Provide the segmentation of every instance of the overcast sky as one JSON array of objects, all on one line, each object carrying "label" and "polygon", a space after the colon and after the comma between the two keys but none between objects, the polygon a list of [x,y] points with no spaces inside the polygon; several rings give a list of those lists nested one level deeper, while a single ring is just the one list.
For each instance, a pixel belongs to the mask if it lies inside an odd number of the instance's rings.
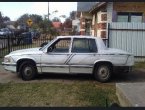
[{"label": "overcast sky", "polygon": [[[0,2],[0,11],[2,12],[3,16],[9,16],[12,21],[16,20],[22,15],[27,13],[30,14],[37,14],[43,16],[48,14],[48,2]],[[76,11],[77,9],[77,2],[49,2],[49,8],[51,15],[50,14],[50,19],[54,17],[59,17],[61,15],[66,15],[68,17],[70,12],[72,11]],[[57,13],[52,13],[53,11],[57,10],[59,11]],[[63,17],[62,19],[61,17],[62,22],[64,21]]]}]

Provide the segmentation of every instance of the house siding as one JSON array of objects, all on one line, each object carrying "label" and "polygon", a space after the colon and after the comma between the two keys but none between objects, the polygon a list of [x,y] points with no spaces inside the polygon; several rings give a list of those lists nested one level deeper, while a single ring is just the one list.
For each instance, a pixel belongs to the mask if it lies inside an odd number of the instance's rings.
[{"label": "house siding", "polygon": [[125,50],[134,54],[134,56],[139,57],[145,57],[145,48],[144,44],[145,40],[145,23],[121,23],[117,22],[119,23],[110,23],[109,40],[109,45],[110,43],[109,47],[114,48],[118,48],[124,50]]}]

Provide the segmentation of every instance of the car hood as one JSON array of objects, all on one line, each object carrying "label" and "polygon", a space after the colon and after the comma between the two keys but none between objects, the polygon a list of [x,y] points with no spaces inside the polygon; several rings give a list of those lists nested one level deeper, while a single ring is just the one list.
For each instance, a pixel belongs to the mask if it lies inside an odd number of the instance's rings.
[{"label": "car hood", "polygon": [[120,49],[108,48],[105,50],[101,50],[100,53],[103,54],[122,54],[127,55],[131,55],[133,54],[126,51]]},{"label": "car hood", "polygon": [[36,47],[38,48],[34,48],[24,49],[13,51],[8,55],[21,55],[34,54],[41,54],[43,52],[39,50],[40,48],[41,47]]}]

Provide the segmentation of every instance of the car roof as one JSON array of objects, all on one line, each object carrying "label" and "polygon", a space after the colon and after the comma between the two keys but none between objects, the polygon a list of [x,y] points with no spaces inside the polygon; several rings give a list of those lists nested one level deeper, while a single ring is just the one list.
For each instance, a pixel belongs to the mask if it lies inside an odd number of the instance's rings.
[{"label": "car roof", "polygon": [[76,36],[57,36],[57,38],[90,38],[95,39],[99,37],[89,36],[78,35]]}]

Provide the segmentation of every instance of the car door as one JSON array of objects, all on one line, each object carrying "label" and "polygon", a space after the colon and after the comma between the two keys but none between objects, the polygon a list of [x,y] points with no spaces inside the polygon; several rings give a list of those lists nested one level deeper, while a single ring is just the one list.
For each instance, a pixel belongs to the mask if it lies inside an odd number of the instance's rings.
[{"label": "car door", "polygon": [[95,39],[81,38],[74,38],[72,46],[72,51],[71,49],[72,54],[72,57],[68,63],[70,66],[70,73],[92,73],[93,65],[94,65],[94,61],[98,59],[97,50],[96,42]]},{"label": "car door", "polygon": [[41,68],[42,72],[47,72],[62,73],[69,73],[69,66],[70,65],[66,64],[66,62],[69,58],[71,56],[70,51],[71,38],[62,38],[57,40],[54,43],[48,47],[48,51],[41,56]]}]

